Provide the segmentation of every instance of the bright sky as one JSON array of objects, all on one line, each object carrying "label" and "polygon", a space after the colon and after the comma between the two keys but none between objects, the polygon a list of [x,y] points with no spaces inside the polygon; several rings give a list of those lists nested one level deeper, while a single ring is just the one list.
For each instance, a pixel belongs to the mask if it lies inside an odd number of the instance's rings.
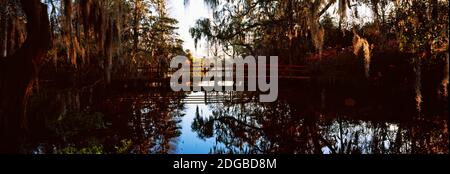
[{"label": "bright sky", "polygon": [[177,19],[179,23],[178,26],[179,27],[178,32],[181,38],[184,42],[183,47],[190,50],[195,57],[202,57],[207,55],[206,46],[205,42],[199,42],[196,50],[194,41],[189,32],[189,28],[194,27],[196,20],[203,18],[212,18],[212,10],[205,6],[204,0],[190,0],[190,4],[186,6],[184,4],[184,0],[168,0],[168,9],[170,17]]}]

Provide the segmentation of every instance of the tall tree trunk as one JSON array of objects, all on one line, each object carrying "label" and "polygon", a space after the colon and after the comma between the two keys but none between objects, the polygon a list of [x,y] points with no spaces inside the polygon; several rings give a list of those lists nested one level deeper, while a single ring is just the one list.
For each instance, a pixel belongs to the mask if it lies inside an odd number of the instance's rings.
[{"label": "tall tree trunk", "polygon": [[23,45],[13,54],[5,58],[0,60],[0,136],[1,140],[0,147],[0,153],[13,153],[18,152],[18,144],[25,133],[27,129],[26,108],[27,99],[31,91],[38,68],[46,54],[50,45],[51,36],[50,35],[48,14],[47,13],[47,7],[38,0],[21,0],[22,7],[27,17],[27,22],[26,26],[27,32],[27,37]]}]

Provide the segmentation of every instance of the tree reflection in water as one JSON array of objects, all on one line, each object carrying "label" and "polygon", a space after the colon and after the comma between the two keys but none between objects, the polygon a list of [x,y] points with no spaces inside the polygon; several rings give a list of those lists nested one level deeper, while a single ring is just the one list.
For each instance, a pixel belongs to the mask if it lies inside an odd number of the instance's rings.
[{"label": "tree reflection in water", "polygon": [[122,138],[131,138],[133,145],[130,152],[133,153],[170,153],[175,149],[176,143],[176,139],[181,133],[179,124],[183,115],[184,104],[180,102],[184,94],[182,93],[155,93],[153,94],[142,94],[130,95],[125,98],[121,97],[108,101],[110,108],[116,108],[123,113],[122,117],[117,118],[117,113],[110,113],[115,117],[112,117],[112,129],[117,131],[117,135],[122,134]]},{"label": "tree reflection in water", "polygon": [[[209,153],[302,154],[351,154],[448,153],[448,118],[439,112],[432,114],[424,112],[418,115],[403,108],[413,108],[414,102],[401,102],[413,99],[407,95],[390,100],[390,93],[382,95],[376,91],[369,95],[363,90],[341,89],[334,91],[328,88],[314,88],[306,87],[302,89],[283,90],[277,102],[271,103],[262,103],[256,102],[255,94],[232,92],[232,96],[225,95],[220,102],[212,102],[214,98],[206,100],[201,99],[201,103],[206,101],[206,106],[201,111],[197,104],[189,103],[189,94],[161,90],[152,92],[127,90],[116,93],[90,90],[42,91],[36,94],[32,101],[31,108],[35,125],[45,125],[45,127],[34,127],[28,147],[23,147],[25,153],[31,151],[35,153],[173,153],[192,153],[200,152],[198,148],[210,148]],[[192,98],[191,102],[198,103],[200,98]],[[376,95],[377,99],[371,100],[363,97],[374,97]],[[198,136],[190,136],[191,131]],[[191,117],[182,117],[187,113]],[[445,113],[445,109],[437,108]],[[43,119],[46,124],[41,124]],[[360,101],[372,101],[364,103]]]},{"label": "tree reflection in water", "polygon": [[[40,104],[34,107],[41,107],[47,109],[44,116],[37,113],[32,113],[38,117],[43,116],[47,121],[45,131],[33,133],[37,136],[31,142],[32,146],[38,142],[38,147],[33,149],[33,153],[86,153],[90,154],[95,153],[142,153],[146,154],[151,153],[170,153],[175,149],[177,138],[181,133],[179,123],[183,114],[184,104],[180,101],[185,95],[184,93],[166,92],[149,93],[147,92],[133,92],[114,94],[98,94],[94,95],[92,91],[87,93],[73,92],[78,90],[59,92],[55,93],[50,91],[42,92],[36,98],[40,100],[49,99],[58,98],[58,100],[53,102],[35,102]],[[59,109],[51,110],[51,108],[61,108]],[[103,95],[108,97],[100,97]]]},{"label": "tree reflection in water", "polygon": [[[288,100],[282,99],[278,102],[265,104],[253,102],[249,103],[218,103],[209,105],[213,113],[209,116],[200,116],[198,111],[191,128],[202,138],[209,138],[214,137],[217,143],[211,149],[211,153],[250,153],[323,154],[362,154],[432,153],[448,153],[448,120],[444,117],[412,117],[408,119],[388,120],[383,117],[376,119],[376,116],[372,116],[367,119],[363,119],[346,111],[331,112],[323,109],[314,108],[314,101],[308,104],[304,102],[292,102],[292,98],[300,99],[291,93]],[[300,97],[308,97],[308,94]]]}]

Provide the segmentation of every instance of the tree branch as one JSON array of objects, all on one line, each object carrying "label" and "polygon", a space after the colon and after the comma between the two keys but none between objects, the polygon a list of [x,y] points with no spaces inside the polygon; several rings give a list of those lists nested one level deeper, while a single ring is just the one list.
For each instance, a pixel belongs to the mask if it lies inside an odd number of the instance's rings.
[{"label": "tree branch", "polygon": [[331,1],[318,13],[318,15],[319,17],[325,13],[331,6],[331,5],[335,3],[335,0]]}]

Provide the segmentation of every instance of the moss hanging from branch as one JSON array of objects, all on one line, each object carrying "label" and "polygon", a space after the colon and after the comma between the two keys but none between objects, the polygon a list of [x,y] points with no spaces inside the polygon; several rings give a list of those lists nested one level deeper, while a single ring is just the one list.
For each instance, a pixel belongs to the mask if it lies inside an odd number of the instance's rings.
[{"label": "moss hanging from branch", "polygon": [[76,52],[73,40],[72,29],[72,0],[64,0],[63,3],[64,14],[63,31],[63,42],[66,49],[66,55],[69,61],[74,65],[76,65]]},{"label": "moss hanging from branch", "polygon": [[323,28],[324,27],[319,26],[318,21],[317,22],[318,18],[316,17],[311,17],[309,23],[312,40],[315,48],[319,51],[319,55],[321,55],[324,43],[324,38],[325,32]]},{"label": "moss hanging from branch", "polygon": [[371,51],[369,43],[367,40],[361,37],[354,31],[353,44],[353,53],[358,56],[361,51],[363,52],[365,76],[367,77],[365,78],[369,78],[370,74],[371,53]]}]

